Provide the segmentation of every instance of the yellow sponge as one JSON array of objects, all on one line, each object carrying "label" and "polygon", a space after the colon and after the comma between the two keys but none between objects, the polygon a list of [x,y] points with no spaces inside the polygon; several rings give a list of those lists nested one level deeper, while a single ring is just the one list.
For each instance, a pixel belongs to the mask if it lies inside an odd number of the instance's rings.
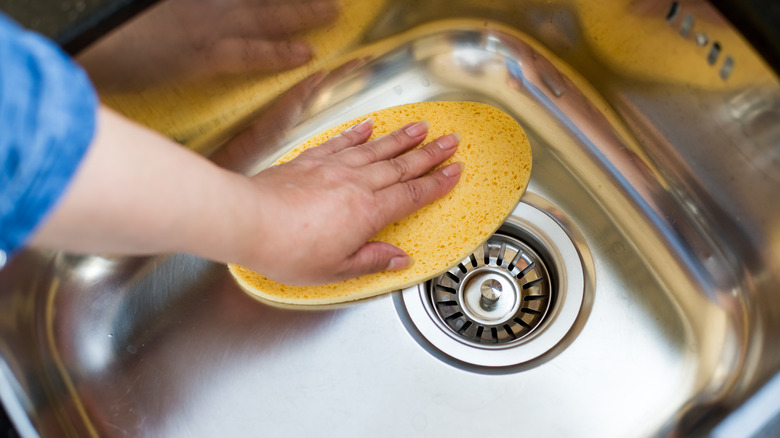
[{"label": "yellow sponge", "polygon": [[373,138],[385,135],[413,121],[427,120],[431,125],[426,142],[448,133],[458,132],[462,137],[458,150],[444,165],[461,160],[465,166],[459,183],[448,195],[380,231],[374,240],[388,242],[405,250],[416,262],[407,270],[376,273],[345,281],[317,286],[292,286],[278,283],[241,266],[229,265],[230,272],[245,290],[258,297],[280,303],[314,305],[331,304],[369,297],[418,284],[441,274],[461,261],[493,234],[518,203],[527,186],[530,176],[532,161],[531,149],[526,134],[513,118],[498,109],[482,103],[441,101],[416,103],[384,109],[331,128],[308,140],[278,160],[277,164],[291,160],[307,148],[318,145],[347,128],[369,117],[375,119]]}]

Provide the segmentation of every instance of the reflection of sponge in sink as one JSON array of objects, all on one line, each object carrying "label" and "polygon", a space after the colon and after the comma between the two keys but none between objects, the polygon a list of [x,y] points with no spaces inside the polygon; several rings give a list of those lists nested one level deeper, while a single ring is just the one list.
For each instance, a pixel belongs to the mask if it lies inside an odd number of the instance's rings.
[{"label": "reflection of sponge in sink", "polygon": [[[387,8],[387,0],[339,0],[339,18],[323,27],[308,30],[296,35],[296,39],[310,43],[316,56],[311,62],[291,70],[265,74],[248,72],[242,75],[209,77],[195,82],[176,83],[153,87],[145,90],[101,95],[101,101],[128,117],[184,144],[200,153],[207,154],[224,139],[224,135],[268,102],[308,76],[317,72],[329,71],[354,57],[340,58],[351,51]],[[188,52],[183,52],[180,57],[193,56]]]},{"label": "reflection of sponge in sink", "polygon": [[374,239],[391,243],[405,250],[416,262],[404,271],[385,272],[320,286],[291,286],[278,283],[240,266],[229,265],[230,271],[245,290],[264,299],[289,304],[328,304],[360,299],[411,286],[439,275],[461,261],[493,234],[515,207],[526,188],[531,172],[531,149],[525,133],[512,117],[489,105],[471,102],[425,102],[404,105],[381,110],[331,128],[308,140],[284,156],[279,162],[288,161],[307,148],[317,145],[367,117],[375,119],[373,138],[387,134],[413,121],[426,120],[431,124],[427,142],[450,132],[458,132],[462,137],[458,150],[444,165],[454,161],[463,161],[465,166],[459,183],[449,194],[415,213],[383,229]]}]

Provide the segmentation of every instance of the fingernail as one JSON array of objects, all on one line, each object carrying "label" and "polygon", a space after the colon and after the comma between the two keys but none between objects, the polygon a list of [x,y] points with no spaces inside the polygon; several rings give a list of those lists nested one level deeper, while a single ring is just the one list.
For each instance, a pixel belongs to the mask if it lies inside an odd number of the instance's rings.
[{"label": "fingernail", "polygon": [[371,118],[369,118],[349,128],[349,130],[359,133],[364,135],[369,133],[375,121]]},{"label": "fingernail", "polygon": [[461,140],[461,136],[457,133],[453,133],[442,137],[437,140],[437,143],[440,148],[444,150],[447,150],[455,148]]},{"label": "fingernail", "polygon": [[419,121],[405,128],[404,131],[408,136],[412,137],[416,137],[420,136],[424,134],[429,130],[430,124],[426,121]]},{"label": "fingernail", "polygon": [[464,167],[464,162],[454,162],[447,166],[442,169],[442,173],[447,177],[453,177],[457,176],[461,174]]},{"label": "fingernail", "polygon": [[387,267],[387,270],[396,271],[405,269],[411,267],[414,263],[414,259],[406,255],[401,256],[396,256],[391,259]]}]

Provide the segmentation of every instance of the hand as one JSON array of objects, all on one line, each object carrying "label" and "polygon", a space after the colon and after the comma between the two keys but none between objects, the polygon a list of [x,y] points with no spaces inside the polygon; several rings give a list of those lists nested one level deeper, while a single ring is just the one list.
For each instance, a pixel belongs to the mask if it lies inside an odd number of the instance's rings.
[{"label": "hand", "polygon": [[252,191],[246,199],[254,207],[246,210],[256,227],[256,233],[244,236],[247,244],[238,263],[263,274],[274,280],[289,284],[318,284],[337,281],[379,271],[404,269],[413,262],[403,250],[384,242],[369,242],[382,228],[408,215],[449,192],[459,180],[463,164],[457,162],[428,173],[455,153],[459,139],[457,134],[446,135],[417,149],[409,150],[423,141],[427,134],[428,124],[424,122],[413,123],[384,137],[366,143],[372,132],[372,122],[369,118],[319,146],[309,149],[290,162],[267,169],[251,179]]},{"label": "hand", "polygon": [[288,163],[266,169],[251,178],[225,169],[165,138],[101,106],[96,134],[89,151],[63,197],[29,242],[34,246],[81,253],[142,254],[186,252],[218,261],[243,265],[277,281],[290,284],[322,284],[389,269],[403,269],[412,262],[404,251],[385,242],[368,242],[383,228],[449,192],[459,180],[462,164],[456,163],[429,171],[454,155],[460,137],[449,134],[414,150],[426,137],[428,124],[417,122],[370,142],[373,121],[366,121],[305,152]]},{"label": "hand", "polygon": [[85,68],[98,89],[104,92],[123,91],[135,91],[157,85],[202,79],[220,75],[281,71],[305,64],[313,57],[311,47],[296,38],[299,32],[328,24],[338,16],[336,0],[167,0],[151,8],[129,23],[86,49],[79,55],[78,60]]}]

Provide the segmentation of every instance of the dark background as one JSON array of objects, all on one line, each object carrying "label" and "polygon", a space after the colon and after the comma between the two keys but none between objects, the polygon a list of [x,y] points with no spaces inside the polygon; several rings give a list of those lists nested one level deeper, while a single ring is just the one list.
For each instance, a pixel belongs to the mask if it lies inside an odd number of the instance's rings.
[{"label": "dark background", "polygon": [[4,409],[0,409],[0,438],[18,438],[19,436],[14,429],[11,424],[8,418]]}]

